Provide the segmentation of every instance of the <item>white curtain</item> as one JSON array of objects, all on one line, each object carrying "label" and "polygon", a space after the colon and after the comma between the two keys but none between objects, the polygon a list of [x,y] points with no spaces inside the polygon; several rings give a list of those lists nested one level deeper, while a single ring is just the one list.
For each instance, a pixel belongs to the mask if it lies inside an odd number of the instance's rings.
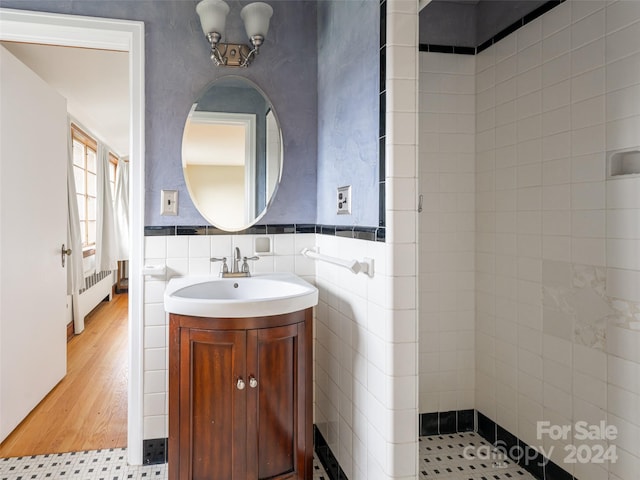
[{"label": "white curtain", "polygon": [[67,140],[68,155],[67,178],[68,202],[67,239],[67,248],[71,249],[71,255],[67,257],[67,294],[71,296],[72,302],[72,310],[74,322],[74,330],[77,335],[84,330],[84,319],[80,314],[78,298],[80,289],[84,287],[83,257],[82,242],[80,229],[79,214],[75,184],[73,161],[73,151],[71,135],[69,127],[69,134]]},{"label": "white curtain", "polygon": [[117,269],[117,250],[113,203],[111,189],[109,179],[109,151],[107,147],[101,143],[98,143],[97,162],[97,193],[96,252],[95,256],[96,268],[96,272],[105,271],[112,271]]},{"label": "white curtain", "polygon": [[129,256],[129,164],[125,159],[121,158],[118,162],[116,173],[115,198],[114,201],[115,221],[115,225],[117,249],[117,260],[128,260]]}]

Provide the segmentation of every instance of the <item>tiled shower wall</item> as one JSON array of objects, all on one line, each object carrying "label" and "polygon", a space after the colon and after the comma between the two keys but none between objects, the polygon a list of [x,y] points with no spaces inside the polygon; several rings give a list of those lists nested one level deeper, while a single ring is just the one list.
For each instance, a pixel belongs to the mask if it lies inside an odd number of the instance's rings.
[{"label": "tiled shower wall", "polygon": [[317,284],[320,291],[320,300],[317,310],[316,371],[316,423],[349,480],[416,479],[418,466],[417,393],[416,241],[417,81],[417,2],[410,0],[387,0],[386,126],[385,148],[386,168],[386,242],[380,243],[318,235],[317,241],[322,253],[341,258],[353,259],[373,258],[375,267],[373,279],[322,262],[317,264]]},{"label": "tiled shower wall", "polygon": [[419,369],[420,375],[420,413],[474,409],[475,363],[475,155],[475,56],[420,52],[420,137],[419,190],[422,197],[422,211],[419,215],[419,264],[420,272],[419,293],[420,327]]},{"label": "tiled shower wall", "polygon": [[[395,294],[390,284],[395,281],[402,282],[406,277],[394,278],[388,270],[390,263],[388,257],[392,249],[389,244],[318,235],[318,245],[323,253],[341,258],[361,260],[366,257],[373,259],[375,271],[373,278],[322,262],[317,264],[317,285],[321,294],[317,311],[315,421],[348,479],[391,478],[390,472],[404,472],[410,478],[415,469],[415,461],[410,455],[418,436],[415,405],[416,367],[415,321],[411,311],[394,312],[393,305],[411,306],[415,304],[415,293],[408,287]],[[409,449],[399,456],[393,444],[407,444]]]},{"label": "tiled shower wall", "polygon": [[[581,480],[635,480],[640,469],[640,233],[640,178],[636,174],[607,180],[606,151],[640,146],[640,1],[567,1],[476,56],[476,223],[476,408],[530,445],[556,448],[550,458]],[[574,439],[554,442],[547,435],[537,438],[536,422],[543,419],[558,425],[571,425],[580,420],[597,425],[601,420],[618,428],[617,438],[609,443],[616,446],[618,460],[609,464],[565,463],[565,445]]]}]

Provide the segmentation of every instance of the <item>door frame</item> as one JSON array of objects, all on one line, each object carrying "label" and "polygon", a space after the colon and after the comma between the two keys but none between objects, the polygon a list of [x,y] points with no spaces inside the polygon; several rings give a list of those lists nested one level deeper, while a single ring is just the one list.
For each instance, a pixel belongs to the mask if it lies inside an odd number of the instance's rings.
[{"label": "door frame", "polygon": [[130,260],[128,320],[129,347],[128,356],[129,371],[128,388],[128,463],[141,466],[143,458],[143,335],[144,328],[142,264],[144,257],[144,228],[145,114],[144,68],[145,62],[144,39],[144,22],[37,12],[0,8],[0,40],[123,51],[129,54],[130,119],[130,180]]}]

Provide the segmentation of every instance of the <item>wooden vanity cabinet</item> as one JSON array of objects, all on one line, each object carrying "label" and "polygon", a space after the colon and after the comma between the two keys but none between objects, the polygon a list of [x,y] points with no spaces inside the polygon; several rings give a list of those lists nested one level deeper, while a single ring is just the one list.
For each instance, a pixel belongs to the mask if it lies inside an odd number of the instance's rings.
[{"label": "wooden vanity cabinet", "polygon": [[312,423],[312,309],[276,316],[248,318],[204,318],[170,314],[169,379],[169,480],[311,480],[313,452]]}]

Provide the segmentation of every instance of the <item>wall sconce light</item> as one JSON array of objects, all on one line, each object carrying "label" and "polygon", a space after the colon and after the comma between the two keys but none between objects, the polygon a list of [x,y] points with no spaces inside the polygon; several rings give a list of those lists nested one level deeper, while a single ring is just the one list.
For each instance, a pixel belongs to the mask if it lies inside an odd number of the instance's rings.
[{"label": "wall sconce light", "polygon": [[229,44],[220,42],[225,30],[226,17],[229,12],[229,5],[224,0],[202,0],[196,6],[196,11],[200,18],[202,28],[211,46],[211,59],[218,66],[247,67],[259,52],[259,48],[263,43],[269,28],[269,22],[274,10],[271,6],[262,2],[256,2],[249,4],[242,8],[240,15],[244,23],[246,32],[251,42],[253,49],[245,44]]}]

